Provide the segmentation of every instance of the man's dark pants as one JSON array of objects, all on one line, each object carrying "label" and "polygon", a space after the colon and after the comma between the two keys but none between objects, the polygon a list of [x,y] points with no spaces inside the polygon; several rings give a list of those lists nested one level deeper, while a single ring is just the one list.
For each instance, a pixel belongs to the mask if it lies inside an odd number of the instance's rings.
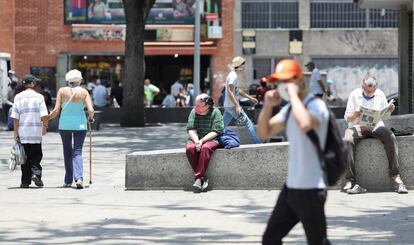
[{"label": "man's dark pants", "polygon": [[24,184],[30,185],[31,183],[31,176],[36,175],[40,180],[42,176],[42,168],[40,164],[43,156],[42,152],[42,148],[40,143],[37,144],[22,144],[24,148],[27,159],[25,164],[21,165],[22,176],[21,177],[21,183]]},{"label": "man's dark pants", "polygon": [[383,126],[378,127],[374,130],[370,127],[361,126],[359,131],[355,126],[346,130],[344,139],[348,146],[348,162],[346,172],[345,179],[354,183],[356,182],[355,173],[356,175],[354,156],[355,158],[355,151],[357,143],[361,140],[365,138],[376,138],[380,140],[384,145],[389,165],[389,176],[393,177],[400,174],[399,170],[398,155],[398,148],[395,135],[387,128]]},{"label": "man's dark pants", "polygon": [[296,189],[290,189],[285,186],[282,190],[277,201],[276,205],[268,222],[267,227],[264,233],[262,244],[265,245],[271,245],[282,244],[282,240],[298,222],[302,223],[305,231],[308,243],[312,245],[330,244],[327,238],[327,232],[326,219],[324,209],[324,205],[326,200],[327,194],[326,190],[322,189],[308,189],[304,190]]}]

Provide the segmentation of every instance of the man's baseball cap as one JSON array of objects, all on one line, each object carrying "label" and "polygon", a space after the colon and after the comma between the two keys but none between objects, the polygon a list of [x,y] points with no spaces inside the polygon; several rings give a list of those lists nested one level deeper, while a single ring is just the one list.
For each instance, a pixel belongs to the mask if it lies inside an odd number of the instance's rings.
[{"label": "man's baseball cap", "polygon": [[24,76],[22,80],[22,84],[24,85],[34,82],[39,82],[42,80],[30,74],[28,74]]},{"label": "man's baseball cap", "polygon": [[277,65],[275,69],[275,72],[268,77],[268,81],[270,82],[274,82],[278,80],[284,81],[287,80],[297,77],[303,76],[303,73],[300,65],[295,60],[289,59],[285,59],[280,61]]},{"label": "man's baseball cap", "polygon": [[310,66],[315,67],[315,63],[311,61],[310,61],[304,66],[306,67]]}]

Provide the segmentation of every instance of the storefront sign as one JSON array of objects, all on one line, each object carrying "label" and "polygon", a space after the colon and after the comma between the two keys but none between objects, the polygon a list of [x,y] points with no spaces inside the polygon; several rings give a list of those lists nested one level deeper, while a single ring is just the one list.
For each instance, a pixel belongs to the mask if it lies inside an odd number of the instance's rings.
[{"label": "storefront sign", "polygon": [[214,21],[218,20],[218,14],[216,13],[207,13],[205,16],[206,21]]},{"label": "storefront sign", "polygon": [[243,54],[247,55],[254,54],[255,54],[256,50],[255,34],[255,30],[244,30],[242,33],[242,44]]},{"label": "storefront sign", "polygon": [[125,25],[72,25],[72,40],[97,40],[118,41],[125,41]]},{"label": "storefront sign", "polygon": [[157,30],[157,41],[168,42],[192,42],[194,39],[194,31],[191,27],[191,29],[180,29],[164,28],[160,28],[158,29]]},{"label": "storefront sign", "polygon": [[208,26],[208,38],[213,39],[221,39],[223,37],[222,28],[221,26]]},{"label": "storefront sign", "polygon": [[[65,5],[64,14],[64,21],[66,25],[77,24],[125,24],[125,14],[122,0],[64,0]],[[156,0],[147,17],[146,25],[194,25],[195,5],[195,0]],[[221,6],[221,0],[205,0],[200,2],[201,13],[216,13],[218,17]]]}]

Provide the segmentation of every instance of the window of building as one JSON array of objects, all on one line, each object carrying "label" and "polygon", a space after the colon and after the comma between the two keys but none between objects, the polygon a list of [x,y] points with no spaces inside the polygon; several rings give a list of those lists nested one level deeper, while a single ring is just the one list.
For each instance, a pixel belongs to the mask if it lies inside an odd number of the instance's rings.
[{"label": "window of building", "polygon": [[280,28],[287,29],[293,29],[298,28],[299,17],[298,10],[298,0],[242,0],[241,7],[242,11],[241,22],[242,28],[269,29],[276,29]]},{"label": "window of building", "polygon": [[288,59],[292,57],[277,57],[275,58],[253,58],[253,79],[256,80],[261,78],[262,77],[268,77],[270,74],[274,72],[275,67],[278,62],[284,59]]},{"label": "window of building", "polygon": [[398,10],[380,9],[363,9],[356,3],[352,0],[311,0],[310,10],[311,12],[310,16],[311,28],[398,28]]}]

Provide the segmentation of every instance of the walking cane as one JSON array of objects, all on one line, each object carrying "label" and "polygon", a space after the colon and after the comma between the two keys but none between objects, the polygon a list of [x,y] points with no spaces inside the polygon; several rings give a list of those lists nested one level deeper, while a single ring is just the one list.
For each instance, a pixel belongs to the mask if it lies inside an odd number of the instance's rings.
[{"label": "walking cane", "polygon": [[94,121],[93,118],[92,120],[88,120],[89,132],[89,165],[90,169],[89,174],[89,184],[92,184],[92,132],[91,123],[95,122]]}]

